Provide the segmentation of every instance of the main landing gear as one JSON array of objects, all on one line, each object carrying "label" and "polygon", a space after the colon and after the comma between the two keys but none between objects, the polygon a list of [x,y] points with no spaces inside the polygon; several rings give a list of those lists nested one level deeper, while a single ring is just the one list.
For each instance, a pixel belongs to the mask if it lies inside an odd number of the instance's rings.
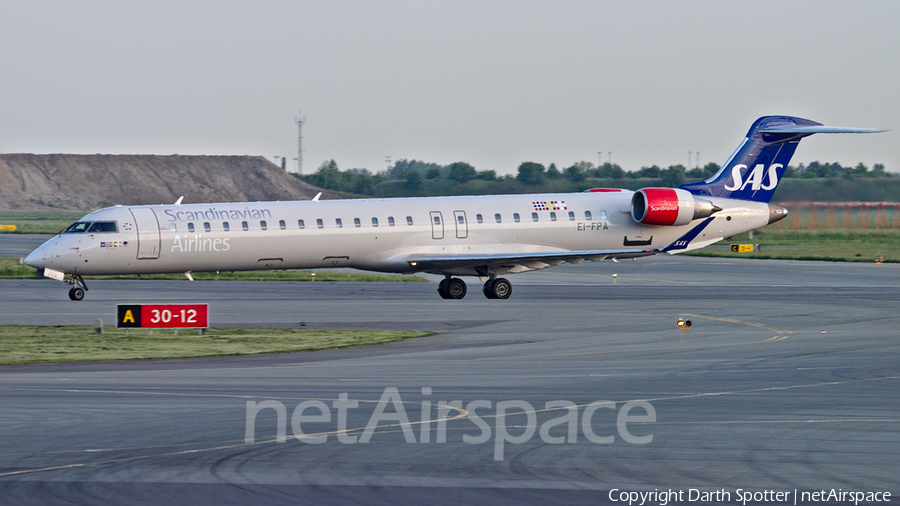
[{"label": "main landing gear", "polygon": [[484,295],[489,299],[505,299],[509,298],[512,292],[512,287],[510,282],[504,278],[491,278],[484,284],[483,291]]},{"label": "main landing gear", "polygon": [[[440,296],[445,299],[460,299],[464,298],[467,292],[467,288],[466,283],[461,279],[447,276],[440,283],[437,290]],[[512,287],[510,282],[504,278],[498,278],[492,277],[484,284],[483,291],[486,298],[491,299],[505,299],[509,298],[512,292]]]},{"label": "main landing gear", "polygon": [[88,289],[83,279],[80,275],[74,274],[76,275],[71,275],[66,279],[66,283],[74,285],[70,289],[68,293],[69,298],[74,301],[79,301],[83,299],[85,295],[85,291]]},{"label": "main landing gear", "polygon": [[460,299],[464,298],[467,292],[467,287],[465,282],[458,278],[452,278],[448,276],[439,283],[438,292],[441,297],[445,299]]}]

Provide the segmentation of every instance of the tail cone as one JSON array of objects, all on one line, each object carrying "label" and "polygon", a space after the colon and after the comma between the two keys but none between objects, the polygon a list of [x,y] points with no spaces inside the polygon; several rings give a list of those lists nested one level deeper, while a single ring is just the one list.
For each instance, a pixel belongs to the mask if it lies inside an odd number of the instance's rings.
[{"label": "tail cone", "polygon": [[768,224],[771,224],[781,220],[787,217],[789,211],[785,208],[777,205],[769,204],[769,217]]}]

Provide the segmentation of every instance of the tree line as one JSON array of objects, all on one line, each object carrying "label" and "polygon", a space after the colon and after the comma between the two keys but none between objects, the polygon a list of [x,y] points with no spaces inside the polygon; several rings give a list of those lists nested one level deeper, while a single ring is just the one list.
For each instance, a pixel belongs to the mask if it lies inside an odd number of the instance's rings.
[{"label": "tree line", "polygon": [[[335,160],[324,161],[314,174],[296,176],[304,181],[324,189],[360,196],[381,197],[468,194],[532,193],[537,192],[576,192],[595,187],[610,186],[634,190],[648,186],[676,187],[686,182],[704,180],[716,174],[722,168],[716,162],[689,169],[680,164],[662,168],[654,165],[634,171],[626,171],[617,164],[607,162],[596,166],[592,162],[580,161],[560,170],[553,162],[548,166],[534,162],[524,162],[518,167],[516,175],[499,175],[493,170],[478,170],[466,161],[443,165],[416,160],[400,159],[388,169],[377,173],[364,169],[340,170]],[[784,178],[813,179],[839,178],[844,179],[896,177],[886,171],[883,164],[875,164],[872,169],[861,163],[853,167],[844,167],[837,163],[821,163],[816,161],[808,165],[788,166]]]}]

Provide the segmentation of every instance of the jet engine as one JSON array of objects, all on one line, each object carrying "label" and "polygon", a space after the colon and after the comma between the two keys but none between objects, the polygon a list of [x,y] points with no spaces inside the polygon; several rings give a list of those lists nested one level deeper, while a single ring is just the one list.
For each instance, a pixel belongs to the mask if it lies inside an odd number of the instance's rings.
[{"label": "jet engine", "polygon": [[664,188],[645,188],[635,192],[632,199],[631,212],[633,218],[636,222],[648,225],[671,226],[678,226],[687,224],[696,219],[706,218],[717,212],[723,210],[707,200],[698,198],[688,191],[682,189]]}]

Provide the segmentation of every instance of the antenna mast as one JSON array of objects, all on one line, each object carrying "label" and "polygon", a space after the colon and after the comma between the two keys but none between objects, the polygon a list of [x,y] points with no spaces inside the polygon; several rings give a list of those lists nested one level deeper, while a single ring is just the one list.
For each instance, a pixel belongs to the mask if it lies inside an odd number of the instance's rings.
[{"label": "antenna mast", "polygon": [[295,122],[298,127],[298,155],[296,159],[297,161],[297,173],[302,175],[303,171],[303,157],[302,138],[303,140],[302,132],[302,128],[306,121],[305,117],[302,116],[302,108],[299,115],[295,118]]}]

